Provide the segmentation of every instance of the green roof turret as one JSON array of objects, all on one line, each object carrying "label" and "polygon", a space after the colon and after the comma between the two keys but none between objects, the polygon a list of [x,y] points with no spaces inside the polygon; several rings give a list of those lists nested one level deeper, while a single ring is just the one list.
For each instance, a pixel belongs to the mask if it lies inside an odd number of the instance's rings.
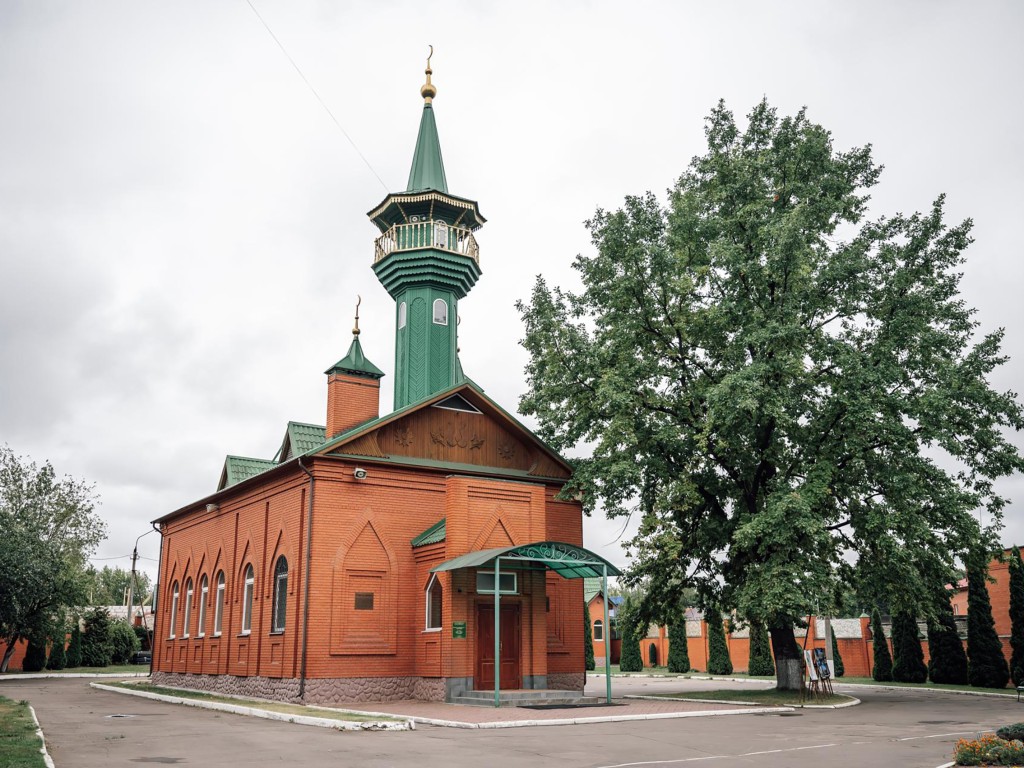
[{"label": "green roof turret", "polygon": [[448,191],[437,129],[431,102],[438,92],[431,82],[432,70],[430,66],[431,55],[427,57],[426,82],[421,88],[421,94],[424,99],[424,106],[406,192],[414,192],[432,190],[448,193]]},{"label": "green roof turret", "polygon": [[359,341],[359,317],[358,310],[361,303],[361,297],[359,297],[357,303],[352,342],[346,356],[325,371],[325,374],[341,373],[369,378],[378,379],[382,378],[385,374],[365,357]]}]

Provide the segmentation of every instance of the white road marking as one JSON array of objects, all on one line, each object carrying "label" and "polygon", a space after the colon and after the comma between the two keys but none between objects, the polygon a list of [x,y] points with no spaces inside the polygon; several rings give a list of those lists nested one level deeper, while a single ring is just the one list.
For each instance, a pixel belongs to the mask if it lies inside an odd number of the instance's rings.
[{"label": "white road marking", "polygon": [[776,753],[791,752],[840,746],[836,743],[812,745],[786,749],[760,751],[738,754],[713,755],[667,760],[653,760],[600,766],[596,768],[631,768],[635,766],[664,765],[720,759],[734,759],[742,757],[762,755]]}]

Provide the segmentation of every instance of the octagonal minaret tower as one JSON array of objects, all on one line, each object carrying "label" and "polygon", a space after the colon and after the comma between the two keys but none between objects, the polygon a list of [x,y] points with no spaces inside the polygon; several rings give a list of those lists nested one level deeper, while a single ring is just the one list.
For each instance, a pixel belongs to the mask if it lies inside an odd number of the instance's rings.
[{"label": "octagonal minaret tower", "polygon": [[389,195],[367,215],[382,233],[375,242],[374,272],[396,303],[396,352],[394,406],[396,410],[456,384],[462,378],[457,356],[458,301],[466,296],[481,274],[478,247],[474,234],[485,222],[475,201],[449,194],[432,104],[437,92],[431,81],[432,70],[428,56],[425,82],[420,91],[425,103],[406,191]]}]

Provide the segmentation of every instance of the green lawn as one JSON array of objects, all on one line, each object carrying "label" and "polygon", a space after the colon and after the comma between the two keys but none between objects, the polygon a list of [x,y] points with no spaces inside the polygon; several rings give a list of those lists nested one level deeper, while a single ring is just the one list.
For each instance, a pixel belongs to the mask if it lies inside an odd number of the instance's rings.
[{"label": "green lawn", "polygon": [[29,711],[27,702],[15,702],[0,696],[0,766],[7,768],[46,768],[41,751],[42,744],[36,733],[36,728]]},{"label": "green lawn", "polygon": [[773,689],[749,690],[725,689],[687,693],[653,694],[660,698],[689,700],[738,701],[748,701],[759,705],[792,706],[803,704],[832,705],[848,703],[852,697],[836,694],[815,698],[810,697],[802,698],[800,692],[788,691],[780,691]]},{"label": "green lawn", "polygon": [[[149,673],[149,664],[142,664],[140,665],[112,665],[105,667],[81,667],[58,670],[44,670],[37,674],[67,674],[71,673],[82,674],[119,674],[142,673]],[[9,669],[6,674],[32,674],[30,673],[24,673],[19,669]]]},{"label": "green lawn", "polygon": [[163,687],[141,682],[113,682],[105,684],[130,690],[138,690],[175,697],[230,704],[289,714],[301,715],[353,722],[375,722],[386,721],[401,722],[403,718],[392,718],[383,716],[354,714],[325,708],[308,707],[299,705],[255,699],[246,699],[220,696],[204,692]]}]

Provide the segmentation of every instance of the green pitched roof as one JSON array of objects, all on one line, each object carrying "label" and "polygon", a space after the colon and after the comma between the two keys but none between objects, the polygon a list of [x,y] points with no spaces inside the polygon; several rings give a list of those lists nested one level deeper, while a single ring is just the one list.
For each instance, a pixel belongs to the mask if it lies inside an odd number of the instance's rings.
[{"label": "green pitched roof", "polygon": [[445,540],[446,536],[446,518],[442,518],[439,522],[433,525],[411,540],[411,546],[415,548],[437,543]]},{"label": "green pitched roof", "polygon": [[438,134],[432,107],[428,101],[424,106],[406,192],[433,190],[447,193],[447,186]]},{"label": "green pitched roof", "polygon": [[358,335],[354,337],[347,354],[324,373],[329,374],[338,372],[347,373],[370,378],[379,379],[386,374],[366,358],[362,350]]},{"label": "green pitched roof", "polygon": [[584,579],[584,603],[587,604],[597,595],[601,593],[601,585],[602,579],[598,577],[589,577]]},{"label": "green pitched roof", "polygon": [[226,457],[218,488],[220,490],[259,474],[276,466],[276,461],[230,455]]},{"label": "green pitched roof", "polygon": [[282,462],[286,461],[295,456],[303,454],[323,444],[326,439],[326,428],[323,426],[297,422],[289,421],[287,427],[285,436],[277,458]]}]

